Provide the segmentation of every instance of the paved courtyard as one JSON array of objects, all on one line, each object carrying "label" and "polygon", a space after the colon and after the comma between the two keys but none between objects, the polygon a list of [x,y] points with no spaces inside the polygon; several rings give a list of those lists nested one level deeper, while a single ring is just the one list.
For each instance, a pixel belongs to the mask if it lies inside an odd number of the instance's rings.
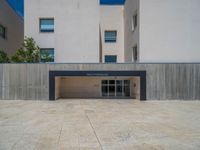
[{"label": "paved courtyard", "polygon": [[60,100],[55,102],[43,101],[0,101],[0,150],[200,150],[200,102],[196,101],[189,102],[183,101],[154,101],[144,102],[125,100]]}]

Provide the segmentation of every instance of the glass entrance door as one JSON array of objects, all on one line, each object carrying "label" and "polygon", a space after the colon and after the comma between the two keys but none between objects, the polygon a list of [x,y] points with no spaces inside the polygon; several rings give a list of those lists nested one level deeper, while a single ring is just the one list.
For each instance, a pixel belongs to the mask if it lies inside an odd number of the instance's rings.
[{"label": "glass entrance door", "polygon": [[117,80],[116,83],[116,96],[123,96],[123,81],[121,80]]},{"label": "glass entrance door", "polygon": [[102,80],[101,87],[102,96],[105,97],[130,97],[130,80]]},{"label": "glass entrance door", "polygon": [[110,97],[115,96],[116,87],[115,84],[115,80],[109,80],[108,92],[108,96],[112,96]]}]

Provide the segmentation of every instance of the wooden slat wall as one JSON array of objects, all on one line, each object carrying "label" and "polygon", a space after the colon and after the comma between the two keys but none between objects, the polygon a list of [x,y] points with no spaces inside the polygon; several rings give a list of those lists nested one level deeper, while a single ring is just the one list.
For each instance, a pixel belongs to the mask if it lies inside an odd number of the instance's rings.
[{"label": "wooden slat wall", "polygon": [[0,64],[0,99],[3,100],[48,100],[49,92],[49,76],[49,70],[74,70],[79,71],[88,70],[114,70],[112,71],[121,70],[147,70],[147,99],[150,100],[200,100],[200,64]]}]

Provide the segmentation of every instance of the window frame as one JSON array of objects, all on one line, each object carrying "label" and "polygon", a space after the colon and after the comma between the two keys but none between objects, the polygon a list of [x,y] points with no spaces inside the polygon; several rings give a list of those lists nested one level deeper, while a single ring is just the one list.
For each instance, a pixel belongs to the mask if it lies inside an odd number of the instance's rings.
[{"label": "window frame", "polygon": [[[55,31],[55,19],[53,18],[39,18],[39,32],[42,33],[54,33]],[[42,30],[41,26],[42,24],[42,20],[53,20],[53,29],[51,30]]]},{"label": "window frame", "polygon": [[[117,55],[105,55],[104,58],[104,62],[107,63],[117,63],[117,59],[118,59]],[[106,61],[106,57],[115,57],[116,62],[115,60],[115,62],[111,61]]]},{"label": "window frame", "polygon": [[0,32],[0,37],[3,39],[7,39],[7,28],[1,24],[0,25],[0,29],[1,27],[3,31],[2,35]]},{"label": "window frame", "polygon": [[[117,43],[117,34],[118,36],[117,30],[105,30],[104,33],[104,42],[107,43]],[[107,40],[106,37],[106,32],[115,32],[115,36],[116,34],[115,39],[116,40]]]},{"label": "window frame", "polygon": [[[131,97],[131,82],[130,80],[126,80],[112,79],[106,79],[108,80],[104,79],[106,80],[101,80],[101,96],[104,97]],[[110,91],[112,91],[113,86],[114,88],[114,93]],[[113,85],[112,83],[111,85],[111,81],[114,81]]]},{"label": "window frame", "polygon": [[[55,62],[55,49],[53,48],[40,48],[40,62],[45,63],[51,63]],[[52,50],[53,50],[53,61],[43,61],[41,55],[42,57],[41,52],[43,49],[44,51],[47,50],[45,51]]]}]

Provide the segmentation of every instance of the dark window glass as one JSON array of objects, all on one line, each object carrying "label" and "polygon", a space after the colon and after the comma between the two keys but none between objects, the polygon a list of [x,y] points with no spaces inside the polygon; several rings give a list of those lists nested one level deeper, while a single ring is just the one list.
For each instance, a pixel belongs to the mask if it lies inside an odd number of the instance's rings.
[{"label": "dark window glass", "polygon": [[130,86],[124,86],[124,96],[130,96]]},{"label": "dark window glass", "polygon": [[118,80],[116,81],[118,85],[122,85],[122,80]]},{"label": "dark window glass", "polygon": [[136,45],[134,48],[133,46],[133,61],[136,62],[138,61],[138,49]]},{"label": "dark window glass", "polygon": [[115,86],[109,86],[109,96],[115,96]]},{"label": "dark window glass", "polygon": [[41,62],[54,62],[54,49],[53,48],[45,49],[47,48],[43,49],[40,49],[40,56]]},{"label": "dark window glass", "polygon": [[130,80],[124,80],[124,96],[130,96]]},{"label": "dark window glass", "polygon": [[129,97],[130,95],[130,80],[102,80],[101,91],[102,89],[102,96],[112,96],[110,97],[117,96],[115,97],[120,96],[124,96]]},{"label": "dark window glass", "polygon": [[136,29],[137,25],[137,17],[138,19],[137,14],[133,16],[132,23],[132,30],[134,31]]},{"label": "dark window glass", "polygon": [[0,26],[0,37],[1,37],[5,39],[6,37],[6,28],[1,25]]},{"label": "dark window glass", "polygon": [[115,55],[106,55],[105,58],[105,63],[116,63],[117,61],[117,56]]},{"label": "dark window glass", "polygon": [[102,96],[108,96],[108,86],[102,86]]},{"label": "dark window glass", "polygon": [[54,32],[54,19],[40,19],[40,32]]},{"label": "dark window glass", "polygon": [[130,80],[124,80],[124,84],[126,85],[130,85]]},{"label": "dark window glass", "polygon": [[116,93],[116,96],[123,96],[123,90],[122,85],[117,85],[116,89],[117,87],[116,91],[117,89]]},{"label": "dark window glass", "polygon": [[108,80],[104,80],[103,79],[102,84],[108,84]]},{"label": "dark window glass", "polygon": [[105,42],[108,43],[115,43],[117,39],[117,31],[105,31]]},{"label": "dark window glass", "polygon": [[109,80],[109,84],[115,85],[113,84],[115,84],[115,80]]}]

